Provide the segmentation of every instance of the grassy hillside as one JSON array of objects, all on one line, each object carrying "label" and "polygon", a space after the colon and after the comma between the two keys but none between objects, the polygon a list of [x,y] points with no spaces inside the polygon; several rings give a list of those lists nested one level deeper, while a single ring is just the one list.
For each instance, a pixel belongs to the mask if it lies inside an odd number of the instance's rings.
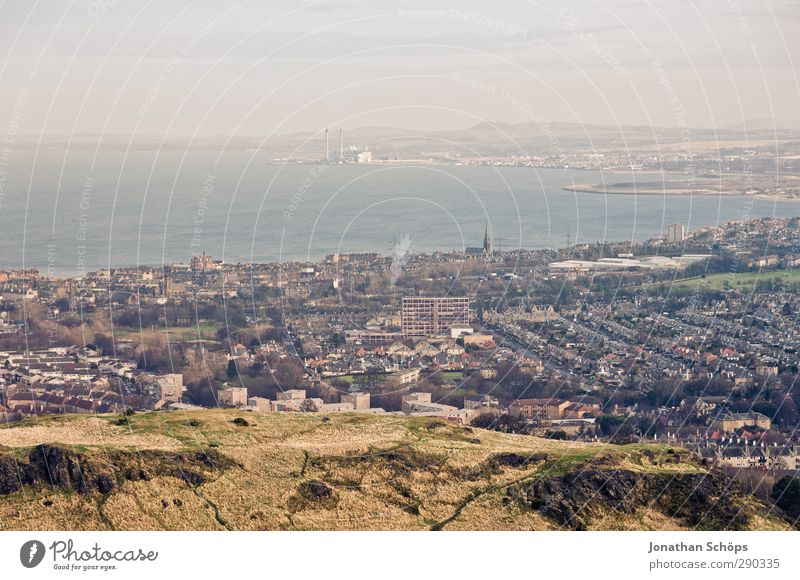
[{"label": "grassy hillside", "polygon": [[457,427],[438,420],[356,415],[260,414],[222,410],[140,413],[126,421],[118,416],[52,416],[0,429],[0,529],[413,529],[783,529],[789,527],[777,514],[738,492],[720,474],[711,474],[687,452],[654,445],[615,446],[556,441]]}]

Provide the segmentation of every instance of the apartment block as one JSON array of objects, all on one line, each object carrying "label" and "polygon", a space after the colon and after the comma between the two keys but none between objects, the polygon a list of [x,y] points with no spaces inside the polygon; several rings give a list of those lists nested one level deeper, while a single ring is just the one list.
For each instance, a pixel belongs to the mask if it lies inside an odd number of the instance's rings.
[{"label": "apartment block", "polygon": [[448,335],[452,327],[460,327],[470,324],[470,302],[468,297],[405,297],[402,301],[401,321],[403,335],[411,337],[435,336]]}]

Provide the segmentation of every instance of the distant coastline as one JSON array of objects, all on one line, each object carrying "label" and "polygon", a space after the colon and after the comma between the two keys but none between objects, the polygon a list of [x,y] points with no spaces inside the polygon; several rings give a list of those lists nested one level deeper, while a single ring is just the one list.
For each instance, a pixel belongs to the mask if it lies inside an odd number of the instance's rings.
[{"label": "distant coastline", "polygon": [[601,184],[582,184],[573,186],[565,186],[563,190],[573,192],[599,194],[624,195],[646,195],[650,196],[665,195],[715,195],[740,196],[744,194],[738,192],[722,192],[715,190],[700,188],[668,188],[664,187],[659,190],[652,188],[638,186],[634,187],[623,187],[618,184],[605,185]]},{"label": "distant coastline", "polygon": [[703,179],[690,186],[685,182],[637,182],[602,184],[580,184],[563,186],[563,190],[567,192],[612,195],[661,196],[688,196],[692,195],[703,196],[736,197],[746,197],[767,200],[776,200],[793,202],[800,201],[800,191],[794,185],[783,187],[778,187],[766,185],[763,179],[758,182],[759,187],[745,187],[741,180],[724,179],[716,180]]}]

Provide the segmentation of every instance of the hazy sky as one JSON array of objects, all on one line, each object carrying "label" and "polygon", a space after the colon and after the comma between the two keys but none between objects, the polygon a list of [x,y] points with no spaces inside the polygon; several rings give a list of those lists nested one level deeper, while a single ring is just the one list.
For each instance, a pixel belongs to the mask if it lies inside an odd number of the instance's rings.
[{"label": "hazy sky", "polygon": [[793,56],[800,58],[800,3],[796,0],[583,0],[416,2],[333,0],[316,1],[136,0],[5,0],[0,7],[0,133],[86,133],[196,135],[259,135],[344,126],[388,125],[418,129],[462,128],[484,120],[514,122],[561,120],[583,123],[727,126],[758,117],[797,121],[800,91]]}]

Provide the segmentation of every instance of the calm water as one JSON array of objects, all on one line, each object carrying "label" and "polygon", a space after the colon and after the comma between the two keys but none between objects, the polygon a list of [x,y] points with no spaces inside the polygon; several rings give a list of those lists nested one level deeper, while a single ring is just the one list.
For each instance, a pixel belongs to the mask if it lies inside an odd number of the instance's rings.
[{"label": "calm water", "polygon": [[121,152],[103,152],[94,161],[92,152],[44,152],[33,164],[32,153],[14,151],[8,165],[0,199],[0,267],[19,267],[24,265],[64,276],[113,265],[159,264],[186,260],[203,251],[229,262],[316,259],[333,252],[370,251],[389,254],[393,239],[410,235],[412,251],[446,250],[481,244],[486,222],[505,247],[543,248],[567,245],[568,241],[642,240],[663,234],[670,223],[684,223],[688,229],[740,219],[771,216],[786,217],[800,214],[800,204],[738,197],[674,196],[613,196],[565,192],[562,188],[569,184],[631,181],[631,175],[564,170],[476,167],[426,167],[270,165],[248,153],[178,152],[133,152],[125,159]]}]

